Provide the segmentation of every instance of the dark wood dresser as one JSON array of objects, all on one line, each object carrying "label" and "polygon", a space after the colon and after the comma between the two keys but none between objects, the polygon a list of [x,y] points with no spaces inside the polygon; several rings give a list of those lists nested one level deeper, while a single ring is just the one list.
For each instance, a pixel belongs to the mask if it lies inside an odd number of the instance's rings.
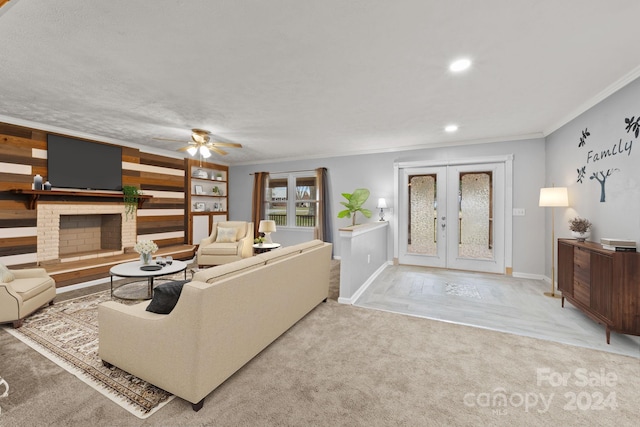
[{"label": "dark wood dresser", "polygon": [[640,252],[616,252],[603,249],[601,244],[590,242],[579,242],[573,239],[558,239],[558,287],[562,294],[562,304],[563,308],[565,298],[575,306],[597,322],[606,326],[606,341],[610,344],[610,331],[640,336]]}]

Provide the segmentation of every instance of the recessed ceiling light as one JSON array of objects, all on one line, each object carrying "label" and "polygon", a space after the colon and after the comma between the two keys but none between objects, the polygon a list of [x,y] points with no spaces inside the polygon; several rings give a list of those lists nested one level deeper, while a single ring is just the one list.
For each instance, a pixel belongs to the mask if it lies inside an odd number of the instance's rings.
[{"label": "recessed ceiling light", "polygon": [[468,59],[464,58],[465,59],[460,59],[455,61],[450,64],[449,69],[453,72],[459,72],[465,70],[470,67],[471,63],[472,62]]},{"label": "recessed ceiling light", "polygon": [[458,130],[458,126],[453,124],[445,127],[445,131],[449,133],[450,133],[454,132]]}]

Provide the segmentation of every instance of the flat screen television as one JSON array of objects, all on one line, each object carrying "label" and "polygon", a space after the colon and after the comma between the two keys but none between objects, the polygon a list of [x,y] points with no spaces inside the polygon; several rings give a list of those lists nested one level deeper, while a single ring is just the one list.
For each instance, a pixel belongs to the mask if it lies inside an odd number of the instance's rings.
[{"label": "flat screen television", "polygon": [[105,190],[122,190],[122,149],[118,146],[98,143],[50,134],[47,137],[47,160],[48,172],[47,179],[51,184],[53,188],[67,188]]}]

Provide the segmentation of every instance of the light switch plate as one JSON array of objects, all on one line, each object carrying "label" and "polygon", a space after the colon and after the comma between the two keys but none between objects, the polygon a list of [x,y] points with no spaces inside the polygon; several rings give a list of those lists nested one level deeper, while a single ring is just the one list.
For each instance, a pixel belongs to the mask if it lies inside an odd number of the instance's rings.
[{"label": "light switch plate", "polygon": [[525,209],[523,208],[513,208],[513,216],[525,216]]}]

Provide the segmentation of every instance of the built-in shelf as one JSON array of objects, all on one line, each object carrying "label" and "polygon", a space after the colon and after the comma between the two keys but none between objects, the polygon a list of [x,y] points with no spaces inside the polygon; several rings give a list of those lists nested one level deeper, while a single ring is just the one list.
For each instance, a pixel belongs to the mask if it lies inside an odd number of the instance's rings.
[{"label": "built-in shelf", "polygon": [[[85,191],[79,190],[41,190],[19,189],[12,189],[11,192],[15,194],[23,195],[27,197],[27,208],[31,210],[35,209],[40,198],[69,198],[67,197],[76,198],[90,197],[105,198],[117,198],[123,200],[124,196],[122,192]],[[154,197],[150,195],[140,195],[138,201],[138,208],[140,208],[145,201]]]}]

